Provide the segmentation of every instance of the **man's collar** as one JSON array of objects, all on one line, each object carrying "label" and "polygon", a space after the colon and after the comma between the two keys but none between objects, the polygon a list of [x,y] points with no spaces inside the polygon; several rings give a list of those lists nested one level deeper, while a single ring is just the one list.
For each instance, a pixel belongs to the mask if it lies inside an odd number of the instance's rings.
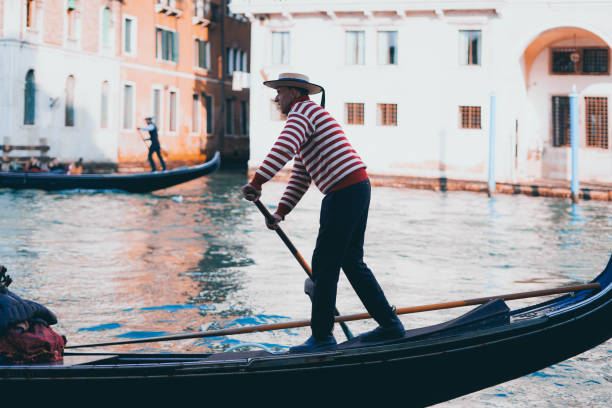
[{"label": "man's collar", "polygon": [[291,112],[296,104],[300,102],[309,101],[310,99],[308,95],[302,95],[298,97],[297,97],[292,104],[289,111]]}]

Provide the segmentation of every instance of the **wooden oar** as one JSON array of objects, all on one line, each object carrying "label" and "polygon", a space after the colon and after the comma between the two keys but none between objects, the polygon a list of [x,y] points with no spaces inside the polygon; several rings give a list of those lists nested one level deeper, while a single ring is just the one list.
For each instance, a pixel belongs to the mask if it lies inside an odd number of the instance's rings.
[{"label": "wooden oar", "polygon": [[[89,344],[69,346],[64,347],[69,349],[73,348],[96,347],[115,345],[143,343],[223,336],[285,329],[292,328],[305,327],[310,325],[310,320],[301,320],[282,323],[268,324],[230,329],[223,329],[148,338]],[[464,300],[442,303],[401,308],[396,310],[396,314],[404,314],[446,309],[481,304],[497,299],[512,300],[551,295],[593,289],[600,289],[600,283],[592,283],[580,285],[533,291]],[[369,319],[370,315],[366,313],[340,316],[335,317],[335,322],[342,322]]]},{"label": "wooden oar", "polygon": [[[277,228],[275,230],[281,239],[285,244],[309,277],[312,277],[312,271],[310,267],[301,255],[297,249],[292,243],[287,236],[277,224]],[[266,207],[258,200],[254,201],[254,202],[257,207],[264,216],[268,221],[273,223],[274,219]],[[340,325],[345,335],[350,341],[354,336],[346,324],[347,323],[341,322]],[[340,315],[339,311],[335,307],[334,312],[336,316]]]}]

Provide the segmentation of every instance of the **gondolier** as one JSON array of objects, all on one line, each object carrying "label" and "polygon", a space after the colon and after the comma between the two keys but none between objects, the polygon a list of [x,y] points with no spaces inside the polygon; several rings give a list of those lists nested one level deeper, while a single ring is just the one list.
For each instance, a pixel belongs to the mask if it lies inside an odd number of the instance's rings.
[{"label": "gondolier", "polygon": [[152,171],[156,171],[156,167],[155,163],[153,159],[153,153],[156,153],[162,167],[162,170],[166,171],[166,166],[162,156],[160,143],[158,135],[157,128],[153,121],[153,117],[150,116],[145,118],[147,125],[146,127],[140,127],[137,129],[149,132],[149,139],[151,143],[149,147],[148,158]]},{"label": "gondolier", "polygon": [[[325,196],[322,202],[320,217],[320,226],[312,261],[312,275],[314,283],[311,318],[312,335],[304,344],[290,348],[291,352],[332,350],[336,348],[336,341],[333,335],[334,312],[339,274],[341,267],[369,313],[380,324],[375,330],[361,335],[360,340],[365,342],[401,338],[404,334],[404,327],[389,303],[371,271],[363,261],[363,246],[369,207],[371,189],[365,165],[345,136],[339,124],[324,108],[325,91],[321,86],[311,83],[306,75],[294,73],[280,74],[278,80],[267,81],[263,84],[277,90],[276,100],[282,113],[287,115],[287,121],[283,130],[251,181],[242,188],[243,196],[250,201],[257,201],[261,194],[262,185],[273,177],[290,159],[294,160],[290,179],[271,222],[266,220],[267,227],[274,230],[296,205],[313,182]],[[311,100],[308,95],[323,92],[320,106]]]}]

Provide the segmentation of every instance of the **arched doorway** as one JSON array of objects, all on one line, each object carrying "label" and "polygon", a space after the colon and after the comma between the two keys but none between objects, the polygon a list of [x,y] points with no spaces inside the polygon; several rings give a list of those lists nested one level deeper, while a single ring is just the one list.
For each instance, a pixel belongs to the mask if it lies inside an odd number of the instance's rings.
[{"label": "arched doorway", "polygon": [[571,26],[564,26],[545,30],[535,37],[523,50],[522,59],[526,93],[525,107],[519,117],[520,126],[517,135],[517,142],[523,161],[522,171],[538,178],[569,180],[571,167],[569,94],[575,89],[578,95],[579,117],[578,123],[580,147],[579,173],[582,180],[602,180],[610,176],[610,161],[612,157],[610,146],[610,127],[608,122],[610,105],[609,100],[612,95],[612,79],[610,67],[610,47],[604,39],[587,29]]}]

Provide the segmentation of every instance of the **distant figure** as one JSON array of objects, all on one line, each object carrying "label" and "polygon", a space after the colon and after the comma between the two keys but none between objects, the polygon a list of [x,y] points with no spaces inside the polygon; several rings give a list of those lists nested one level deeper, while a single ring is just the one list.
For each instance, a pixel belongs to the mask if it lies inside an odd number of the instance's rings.
[{"label": "distant figure", "polygon": [[166,171],[166,166],[161,153],[161,148],[158,135],[157,128],[153,122],[153,117],[146,117],[145,120],[147,124],[147,127],[142,127],[138,128],[139,130],[148,131],[150,136],[148,140],[152,141],[149,147],[148,158],[152,171],[156,171],[156,167],[155,163],[153,159],[153,153],[156,153],[162,167],[162,170]]},{"label": "distant figure", "polygon": [[25,169],[26,172],[43,172],[42,167],[40,162],[37,158],[33,157],[32,156],[26,164]]},{"label": "distant figure", "polygon": [[82,165],[83,159],[79,158],[77,162],[70,164],[67,174],[75,175],[79,175],[82,174]]},{"label": "distant figure", "polygon": [[11,171],[10,167],[10,158],[7,156],[2,156],[1,171],[3,172],[7,172]]},{"label": "distant figure", "polygon": [[48,163],[48,166],[49,172],[63,174],[67,172],[66,167],[64,164],[59,163],[59,161],[55,158]]}]

